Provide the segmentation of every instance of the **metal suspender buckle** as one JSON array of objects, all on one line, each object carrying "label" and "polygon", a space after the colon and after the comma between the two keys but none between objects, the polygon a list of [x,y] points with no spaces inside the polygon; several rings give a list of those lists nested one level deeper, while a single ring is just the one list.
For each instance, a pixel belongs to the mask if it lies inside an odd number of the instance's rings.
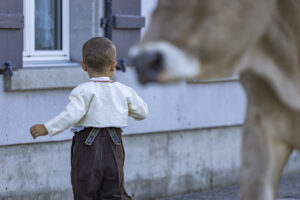
[{"label": "metal suspender buckle", "polygon": [[92,145],[100,130],[99,128],[93,128],[90,132],[88,136],[85,141],[85,143],[86,145],[90,146]]}]

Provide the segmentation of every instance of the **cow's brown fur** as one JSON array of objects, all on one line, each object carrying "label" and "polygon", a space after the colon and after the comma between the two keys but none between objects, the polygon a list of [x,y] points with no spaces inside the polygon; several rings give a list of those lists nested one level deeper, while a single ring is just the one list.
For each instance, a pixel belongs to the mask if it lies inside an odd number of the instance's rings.
[{"label": "cow's brown fur", "polygon": [[[263,76],[273,85],[276,92],[279,96],[287,105],[295,109],[300,110],[300,69],[299,61],[300,57],[300,2],[297,0],[279,0],[278,2],[274,0],[225,0],[221,1],[215,0],[161,0],[152,17],[152,21],[149,29],[142,43],[150,41],[167,41],[186,51],[199,57],[202,64],[202,70],[198,77],[202,79],[230,76],[235,70],[239,71],[249,69]],[[261,56],[265,57],[273,61],[268,68],[264,68],[261,60],[254,52],[262,52]],[[281,77],[279,77],[272,71],[278,71]],[[289,86],[289,90],[285,89]]]},{"label": "cow's brown fur", "polygon": [[300,0],[294,0],[167,0],[160,0],[156,9],[153,14],[150,27],[141,45],[155,41],[168,41],[191,55],[197,56],[201,62],[202,68],[199,78],[216,78],[230,75],[235,71],[239,72],[249,98],[247,115],[244,129],[243,148],[243,159],[241,200],[272,200],[276,198],[277,186],[280,174],[293,148],[300,149],[300,128],[299,124],[300,114]]}]

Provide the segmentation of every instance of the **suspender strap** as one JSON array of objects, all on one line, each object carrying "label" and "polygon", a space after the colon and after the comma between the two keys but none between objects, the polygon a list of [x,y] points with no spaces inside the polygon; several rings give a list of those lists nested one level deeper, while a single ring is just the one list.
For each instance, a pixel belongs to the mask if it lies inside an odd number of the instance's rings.
[{"label": "suspender strap", "polygon": [[100,130],[99,128],[93,128],[90,132],[86,140],[85,139],[85,144],[89,146],[90,146],[92,145]]},{"label": "suspender strap", "polygon": [[[85,141],[85,144],[89,146],[91,146],[99,133],[100,129],[101,128],[93,128],[90,132],[88,136]],[[114,144],[119,145],[121,144],[121,142],[117,135],[115,128],[107,128],[107,130],[111,138],[114,143]]]},{"label": "suspender strap", "polygon": [[121,142],[117,135],[115,128],[107,128],[108,131],[111,138],[114,143],[114,144],[119,145],[121,144]]}]

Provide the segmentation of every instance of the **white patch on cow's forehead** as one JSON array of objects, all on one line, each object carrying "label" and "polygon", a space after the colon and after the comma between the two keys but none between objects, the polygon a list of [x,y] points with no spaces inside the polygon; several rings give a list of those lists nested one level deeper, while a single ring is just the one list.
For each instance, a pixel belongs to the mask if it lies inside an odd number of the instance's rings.
[{"label": "white patch on cow's forehead", "polygon": [[138,56],[140,52],[140,47],[137,45],[134,46],[129,49],[128,56],[132,58]]},{"label": "white patch on cow's forehead", "polygon": [[151,42],[138,46],[134,46],[134,47],[130,49],[129,54],[130,57],[134,57],[140,54],[140,53],[151,52],[158,52],[162,54],[163,56],[163,63],[167,71],[172,77],[185,78],[192,78],[196,76],[200,73],[200,63],[198,59],[198,58],[189,55],[170,43],[162,41],[163,42]]}]

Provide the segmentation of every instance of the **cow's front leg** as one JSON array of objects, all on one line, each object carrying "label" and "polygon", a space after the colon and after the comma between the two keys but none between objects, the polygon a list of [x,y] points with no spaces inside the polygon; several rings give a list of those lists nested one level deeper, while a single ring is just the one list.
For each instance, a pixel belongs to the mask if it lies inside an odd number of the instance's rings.
[{"label": "cow's front leg", "polygon": [[276,193],[281,172],[289,156],[292,151],[292,147],[290,146],[281,139],[278,132],[280,131],[280,123],[272,120],[272,116],[268,116],[268,113],[260,113],[263,111],[250,103],[248,107],[248,111],[243,135],[242,162],[241,190],[240,195],[240,200],[274,200],[276,197]]}]

